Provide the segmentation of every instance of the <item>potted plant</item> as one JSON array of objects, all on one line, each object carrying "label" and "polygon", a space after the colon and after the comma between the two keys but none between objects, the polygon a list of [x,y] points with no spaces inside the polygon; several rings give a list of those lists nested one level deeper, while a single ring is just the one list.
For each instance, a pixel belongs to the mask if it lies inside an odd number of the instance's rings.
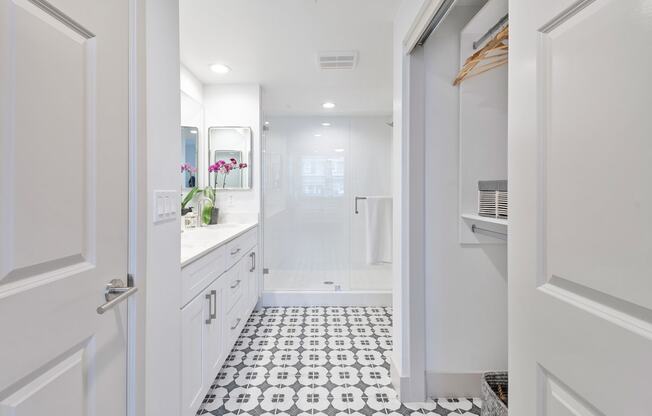
[{"label": "potted plant", "polygon": [[213,224],[217,224],[218,220],[219,210],[215,205],[215,200],[216,194],[214,188],[207,186],[202,192],[203,195],[202,200],[207,201],[203,206],[201,214],[202,223],[211,225]]},{"label": "potted plant", "polygon": [[[218,221],[219,209],[215,206],[216,192],[214,187],[208,186],[202,191],[203,196],[200,200],[205,201],[200,213],[203,224],[217,224]],[[230,172],[237,169],[244,169],[248,167],[247,163],[239,163],[235,158],[231,158],[228,162],[224,160],[218,160],[208,168],[209,173],[215,173],[215,187],[217,187],[218,175],[223,175],[222,178],[221,188],[224,189],[226,185],[226,180]]]},{"label": "potted plant", "polygon": [[192,207],[187,207],[188,203],[192,200],[199,190],[196,186],[190,190],[182,200],[181,205],[181,215],[183,216],[190,212],[192,212]]}]

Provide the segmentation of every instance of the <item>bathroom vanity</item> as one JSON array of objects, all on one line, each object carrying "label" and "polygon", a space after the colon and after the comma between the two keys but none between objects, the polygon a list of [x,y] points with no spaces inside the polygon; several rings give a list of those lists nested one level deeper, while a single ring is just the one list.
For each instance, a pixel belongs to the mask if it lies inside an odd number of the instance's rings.
[{"label": "bathroom vanity", "polygon": [[184,231],[181,236],[181,302],[182,338],[181,349],[182,381],[182,416],[195,415],[210,387],[259,299],[261,274],[258,269],[258,228],[256,223],[243,224],[220,224]]}]

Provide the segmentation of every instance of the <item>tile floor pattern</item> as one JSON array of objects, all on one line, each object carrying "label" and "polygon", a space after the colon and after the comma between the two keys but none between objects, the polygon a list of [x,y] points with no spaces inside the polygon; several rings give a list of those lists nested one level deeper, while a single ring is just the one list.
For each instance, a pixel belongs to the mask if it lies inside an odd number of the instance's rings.
[{"label": "tile floor pattern", "polygon": [[389,370],[389,358],[392,348],[391,330],[392,320],[392,308],[374,307],[272,307],[253,312],[197,414],[253,416],[435,416],[480,415],[480,399],[437,399],[422,403],[401,403],[391,385]]}]

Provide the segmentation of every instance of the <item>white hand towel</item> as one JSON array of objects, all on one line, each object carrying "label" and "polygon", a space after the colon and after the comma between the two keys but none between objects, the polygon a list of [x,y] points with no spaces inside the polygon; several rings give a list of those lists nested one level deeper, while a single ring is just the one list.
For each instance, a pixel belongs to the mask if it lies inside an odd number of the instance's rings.
[{"label": "white hand towel", "polygon": [[392,197],[371,197],[367,197],[366,224],[367,256],[367,264],[392,263]]}]

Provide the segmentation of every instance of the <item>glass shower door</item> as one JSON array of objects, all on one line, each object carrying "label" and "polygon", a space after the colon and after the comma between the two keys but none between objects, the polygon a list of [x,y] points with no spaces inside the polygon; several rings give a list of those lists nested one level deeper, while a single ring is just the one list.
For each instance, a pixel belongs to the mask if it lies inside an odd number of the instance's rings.
[{"label": "glass shower door", "polygon": [[358,214],[354,214],[354,196],[391,196],[391,130],[383,117],[365,117],[340,117],[325,119],[321,117],[271,117],[264,138],[264,262],[266,271],[264,283],[264,291],[391,291],[391,264],[372,265],[366,263],[366,201],[360,201]]},{"label": "glass shower door", "polygon": [[265,229],[265,291],[348,290],[350,259],[350,220],[348,214],[349,206],[347,153],[350,139],[348,121],[333,122],[330,126],[322,126],[320,118],[306,117],[271,118],[265,137],[264,213]]}]

